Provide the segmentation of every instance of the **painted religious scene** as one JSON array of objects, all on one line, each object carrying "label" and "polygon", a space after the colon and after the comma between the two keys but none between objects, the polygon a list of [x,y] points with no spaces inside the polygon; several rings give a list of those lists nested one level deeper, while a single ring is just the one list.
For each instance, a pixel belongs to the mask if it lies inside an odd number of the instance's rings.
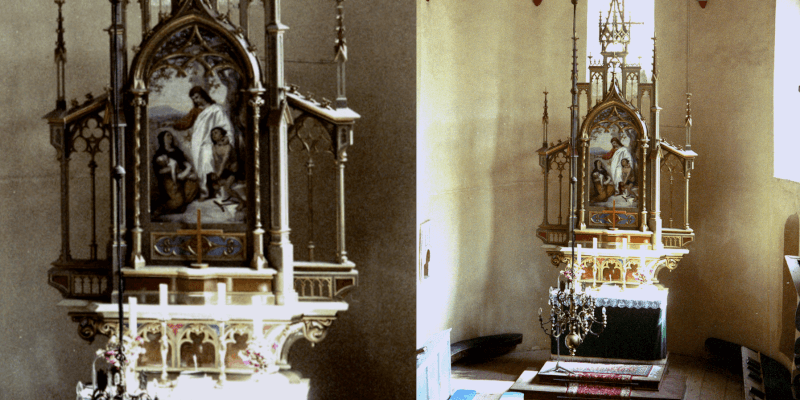
[{"label": "painted religious scene", "polygon": [[636,156],[636,145],[639,134],[631,122],[631,115],[626,111],[613,106],[600,112],[589,129],[588,180],[589,206],[608,208],[638,208],[640,199],[639,172],[639,163]]},{"label": "painted religious scene", "polygon": [[194,24],[176,33],[165,42],[156,54],[148,84],[148,129],[150,162],[150,217],[152,222],[167,222],[196,223],[199,209],[202,215],[202,223],[244,223],[247,205],[246,198],[244,135],[246,104],[241,96],[242,77],[223,40]]}]

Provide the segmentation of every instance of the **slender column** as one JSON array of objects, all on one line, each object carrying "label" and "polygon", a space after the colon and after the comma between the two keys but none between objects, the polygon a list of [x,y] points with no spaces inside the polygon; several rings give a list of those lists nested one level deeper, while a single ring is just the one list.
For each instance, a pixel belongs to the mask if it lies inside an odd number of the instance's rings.
[{"label": "slender column", "polygon": [[121,269],[124,263],[124,255],[126,251],[124,236],[125,217],[124,184],[125,171],[124,166],[124,145],[122,131],[124,125],[121,120],[121,92],[125,69],[124,26],[123,19],[124,9],[121,5],[122,0],[110,0],[112,25],[109,29],[110,41],[110,102],[112,142],[111,161],[112,169],[112,221],[112,266],[117,274],[118,288],[119,342],[122,347],[124,313],[123,304],[124,282]]},{"label": "slender column", "polygon": [[96,170],[98,166],[97,162],[94,159],[94,154],[92,154],[92,159],[88,165],[90,172],[91,190],[91,220],[92,230],[90,246],[90,260],[97,260],[98,249],[97,240],[97,225],[96,221],[97,215],[96,180]]},{"label": "slender column", "polygon": [[547,136],[547,130],[549,123],[547,100],[547,90],[544,91],[545,99],[543,116],[542,120],[543,128],[543,143],[542,147],[545,152],[544,156],[540,155],[540,161],[544,160],[543,171],[543,186],[544,200],[543,225],[546,226],[549,224],[548,219],[548,204],[549,192],[548,188],[549,174],[549,165],[550,161],[546,153],[548,147]]},{"label": "slender column", "polygon": [[[580,183],[579,187],[581,188],[579,195],[580,202],[579,209],[578,222],[580,229],[586,229],[585,206],[586,198],[588,195],[588,191],[586,188],[586,169],[584,165],[581,169],[581,175],[579,183]],[[587,160],[588,138],[582,136],[580,140],[581,152],[581,160]]]},{"label": "slender column", "polygon": [[684,160],[684,166],[685,190],[684,213],[684,229],[690,231],[692,230],[689,225],[689,185],[691,174],[691,169],[690,164],[693,162],[690,160]]},{"label": "slender column", "polygon": [[[688,220],[689,210],[689,183],[691,175],[691,171],[693,166],[693,160],[688,159],[684,159],[685,185],[684,217],[684,229],[691,231]],[[687,112],[685,125],[686,131],[686,141],[685,150],[690,151],[691,149],[691,130],[692,124],[691,109],[691,105],[690,101],[691,97],[691,93],[687,93]]]},{"label": "slender column", "polygon": [[642,169],[641,176],[642,187],[641,190],[641,199],[642,209],[640,217],[640,231],[645,232],[647,229],[647,218],[648,214],[647,207],[647,169],[647,149],[648,151],[647,137],[645,136],[641,138]]},{"label": "slender column", "polygon": [[131,262],[134,269],[143,268],[145,265],[145,260],[142,253],[142,236],[143,230],[141,226],[141,171],[142,167],[141,158],[141,111],[146,106],[146,102],[141,93],[137,91],[131,105],[134,107],[135,118],[134,125],[134,139],[135,143],[134,154],[135,163],[134,172],[134,224],[132,242],[132,255]]},{"label": "slender column", "polygon": [[61,172],[61,223],[62,245],[61,254],[58,263],[67,263],[72,261],[69,234],[70,230],[69,205],[69,176],[70,140],[68,132],[64,125],[50,128],[53,130],[54,142],[58,141],[60,145],[57,149]]},{"label": "slender column", "polygon": [[569,201],[570,205],[569,214],[569,241],[571,245],[574,259],[575,236],[574,231],[576,227],[577,219],[576,213],[578,196],[577,189],[577,163],[578,159],[577,148],[579,121],[579,112],[577,82],[578,78],[577,59],[577,43],[576,26],[577,0],[572,0],[573,8],[573,43],[572,84],[571,89],[572,99],[572,103],[570,107],[571,113],[570,154],[570,186]]},{"label": "slender column", "polygon": [[314,230],[314,197],[313,172],[315,165],[311,151],[309,148],[309,156],[306,164],[307,168],[307,185],[308,217],[309,237],[307,246],[309,261],[315,261],[314,251],[315,247],[314,237],[315,239]]},{"label": "slender column", "polygon": [[[56,147],[61,170],[61,226],[62,244],[61,253],[58,262],[63,263],[71,261],[69,234],[69,164],[70,150],[67,125],[61,124],[51,124],[51,143]],[[65,65],[67,60],[64,33],[62,7],[66,0],[54,0],[58,7],[58,22],[56,47],[54,53],[55,57],[57,85],[57,93],[56,110],[66,111],[65,88]]]},{"label": "slender column", "polygon": [[338,261],[343,264],[348,262],[345,241],[346,243],[345,224],[345,164],[347,161],[347,150],[352,141],[352,125],[346,125],[337,127],[338,133],[338,140],[337,159],[336,163],[338,168],[338,198],[337,219],[338,223],[337,238],[337,249]]},{"label": "slender column", "polygon": [[653,150],[656,154],[653,154],[652,182],[653,182],[651,190],[652,196],[652,213],[650,219],[650,227],[653,232],[653,246],[657,249],[663,247],[662,238],[661,195],[661,169],[662,155],[660,149],[660,108],[658,104],[658,84],[657,51],[657,40],[654,35],[653,63],[652,78],[651,105],[651,115]]},{"label": "slender column", "polygon": [[285,99],[284,60],[283,37],[288,27],[281,23],[281,6],[280,0],[265,1],[267,20],[266,32],[267,62],[268,104],[271,115],[269,128],[270,142],[270,241],[268,251],[269,263],[278,271],[275,280],[275,289],[276,305],[297,302],[297,294],[294,290],[293,262],[293,246],[290,240],[288,185],[288,118],[290,118]]},{"label": "slender column", "polygon": [[250,104],[253,109],[253,154],[254,166],[255,222],[253,234],[254,240],[254,253],[251,265],[255,270],[261,270],[265,268],[266,262],[264,255],[263,237],[265,232],[262,224],[261,211],[261,157],[260,144],[261,140],[260,129],[260,114],[264,101],[261,96],[263,89],[258,88],[252,92],[253,98],[250,100]]}]

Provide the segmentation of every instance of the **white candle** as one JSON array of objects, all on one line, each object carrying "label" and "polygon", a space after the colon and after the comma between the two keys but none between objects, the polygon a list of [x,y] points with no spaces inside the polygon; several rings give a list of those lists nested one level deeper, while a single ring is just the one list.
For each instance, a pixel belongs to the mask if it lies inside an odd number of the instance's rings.
[{"label": "white candle", "polygon": [[581,263],[581,252],[582,248],[581,244],[578,244],[577,247],[577,264],[580,265]]},{"label": "white candle", "polygon": [[129,300],[129,330],[132,337],[136,337],[138,333],[137,324],[137,298],[130,295]]},{"label": "white candle", "polygon": [[627,250],[627,238],[623,238],[622,241],[622,248],[623,250]]},{"label": "white candle", "polygon": [[159,284],[159,305],[163,307],[168,305],[168,285],[166,284]]},{"label": "white candle", "polygon": [[226,305],[226,284],[224,283],[217,283],[218,291],[218,300],[217,305],[221,306]]},{"label": "white candle", "polygon": [[597,249],[598,241],[596,237],[592,239],[593,241],[593,248],[596,249]]}]

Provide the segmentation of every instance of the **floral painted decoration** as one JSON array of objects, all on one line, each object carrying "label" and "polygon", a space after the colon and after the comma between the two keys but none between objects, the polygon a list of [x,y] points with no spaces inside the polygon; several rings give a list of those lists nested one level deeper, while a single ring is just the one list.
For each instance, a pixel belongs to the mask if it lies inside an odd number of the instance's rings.
[{"label": "floral painted decoration", "polygon": [[239,356],[243,361],[245,365],[252,366],[257,372],[270,374],[278,371],[279,367],[276,365],[277,359],[276,353],[279,346],[276,342],[271,344],[262,338],[261,340],[255,340],[250,343],[247,349],[239,352]]}]

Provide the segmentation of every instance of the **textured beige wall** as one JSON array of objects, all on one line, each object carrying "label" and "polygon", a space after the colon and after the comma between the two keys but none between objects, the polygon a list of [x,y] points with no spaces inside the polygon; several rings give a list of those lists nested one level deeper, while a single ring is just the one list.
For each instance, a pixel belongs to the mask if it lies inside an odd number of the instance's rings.
[{"label": "textured beige wall", "polygon": [[[542,176],[535,151],[542,145],[542,117],[545,88],[549,91],[550,141],[568,137],[572,51],[572,5],[568,2],[545,2],[537,8],[530,2],[503,1],[474,1],[456,4],[446,1],[418,2],[418,216],[418,223],[430,219],[432,240],[430,277],[418,286],[417,323],[417,345],[421,345],[431,333],[450,328],[453,342],[479,336],[509,332],[524,333],[523,347],[545,344],[545,338],[535,320],[538,308],[547,305],[546,289],[556,281],[556,274],[534,236],[536,227],[542,221],[541,200]],[[584,37],[586,5],[578,7],[578,37]],[[585,43],[579,41],[580,52],[585,52]]]},{"label": "textured beige wall", "polygon": [[[676,271],[661,275],[671,289],[668,330],[669,350],[685,354],[700,353],[704,338],[716,337],[745,345],[777,358],[781,332],[786,324],[783,318],[785,277],[783,271],[784,225],[797,212],[796,203],[797,184],[773,179],[773,90],[775,1],[740,1],[736,7],[710,2],[707,8],[676,6],[670,2],[658,1],[656,11],[664,13],[663,19],[659,17],[658,31],[669,57],[660,58],[664,79],[662,93],[678,93],[688,90],[692,92],[693,148],[700,154],[692,177],[691,214],[690,223],[697,236],[690,253]],[[680,96],[665,96],[662,126],[666,137],[681,143],[683,139],[683,106]],[[687,19],[688,25],[688,66],[687,61]]]},{"label": "textured beige wall", "polygon": [[[328,338],[313,349],[305,341],[298,342],[289,357],[297,369],[312,379],[311,399],[374,399],[391,392],[400,398],[413,397],[415,223],[414,167],[415,53],[415,10],[412,4],[380,0],[367,2],[346,2],[346,21],[350,58],[348,65],[348,94],[352,108],[361,114],[347,168],[348,251],[350,259],[358,264],[361,284],[349,297],[350,309],[332,326]],[[7,157],[0,158],[0,280],[5,288],[0,293],[0,354],[4,360],[0,367],[0,399],[73,399],[76,381],[89,379],[91,360],[102,339],[90,345],[78,338],[77,327],[56,304],[62,299],[57,290],[47,285],[47,271],[60,252],[59,170],[46,123],[40,118],[55,106],[55,68],[53,62],[57,8],[51,0],[0,6],[0,64],[5,73],[1,83],[0,136]],[[65,8],[67,49],[67,97],[82,99],[87,92],[100,93],[108,81],[108,35],[102,30],[109,26],[109,1],[67,1]],[[330,59],[333,46],[334,2],[320,8],[319,2],[284,1],[284,18],[290,27],[286,40],[288,56],[303,59]],[[287,67],[287,79],[320,97],[334,98],[330,68],[309,79],[301,79],[301,73],[314,75],[317,71]],[[135,11],[131,13],[131,24],[138,24]],[[131,37],[137,37],[137,28],[132,26]]]}]

